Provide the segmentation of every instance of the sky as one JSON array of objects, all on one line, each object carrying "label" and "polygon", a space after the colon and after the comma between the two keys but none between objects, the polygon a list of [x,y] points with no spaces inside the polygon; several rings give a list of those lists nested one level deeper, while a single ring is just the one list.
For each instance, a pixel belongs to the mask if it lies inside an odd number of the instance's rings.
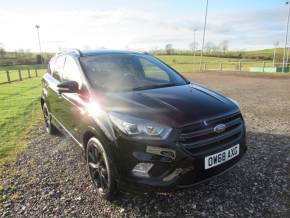
[{"label": "sky", "polygon": [[[175,49],[189,49],[189,44],[193,42],[194,34],[193,30],[197,28],[196,39],[199,49],[201,46],[206,0],[83,0],[0,0],[0,45],[7,50],[16,50],[21,49],[35,51],[39,51],[37,35],[35,24],[39,25],[42,50],[53,52],[66,48],[95,49],[102,48],[140,50],[163,49],[166,44],[172,44]],[[209,0],[207,27],[205,38],[206,43],[210,42],[217,45],[224,40],[229,41],[229,50],[251,50],[269,48],[273,47],[273,43],[278,41],[282,47],[285,41],[288,7],[283,0]]]}]

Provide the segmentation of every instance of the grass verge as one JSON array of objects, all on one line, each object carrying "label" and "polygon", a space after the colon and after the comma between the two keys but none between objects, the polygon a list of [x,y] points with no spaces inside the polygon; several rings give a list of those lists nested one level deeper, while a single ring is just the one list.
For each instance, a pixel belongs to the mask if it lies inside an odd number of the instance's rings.
[{"label": "grass verge", "polygon": [[[10,84],[4,84],[0,85],[0,136],[1,140],[0,147],[0,167],[8,161],[14,160],[17,154],[25,148],[27,144],[27,136],[29,133],[29,131],[37,126],[41,120],[41,110],[39,100],[41,91],[40,78],[42,77],[38,77],[19,82],[15,82]],[[40,71],[41,76],[45,71]]]}]

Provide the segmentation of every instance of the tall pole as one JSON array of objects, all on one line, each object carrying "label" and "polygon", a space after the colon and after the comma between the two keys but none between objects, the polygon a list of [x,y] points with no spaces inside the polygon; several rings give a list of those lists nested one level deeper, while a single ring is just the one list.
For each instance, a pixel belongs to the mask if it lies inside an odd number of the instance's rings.
[{"label": "tall pole", "polygon": [[206,0],[206,7],[205,12],[204,23],[203,34],[202,45],[201,49],[200,64],[200,72],[202,69],[202,65],[203,53],[205,38],[206,27],[207,21],[208,4],[208,0]]},{"label": "tall pole", "polygon": [[195,62],[196,48],[196,33],[197,29],[194,29],[194,40],[193,44],[194,42],[193,47],[194,51],[193,60],[193,71],[195,71]]},{"label": "tall pole", "polygon": [[275,63],[276,55],[276,45],[274,48],[273,62],[273,67],[275,67]]},{"label": "tall pole", "polygon": [[290,9],[290,5],[288,0],[286,3],[287,5],[288,3],[288,12],[287,23],[286,32],[285,43],[284,50],[283,59],[283,63],[282,72],[285,72],[285,66],[286,62],[285,64],[286,58],[286,50],[288,42],[288,33],[289,25]]},{"label": "tall pole", "polygon": [[[286,57],[285,66],[288,67],[289,51],[289,49],[290,49],[288,45],[287,46],[287,50]],[[287,42],[287,44],[288,44],[288,43]]]},{"label": "tall pole", "polygon": [[196,33],[197,29],[194,29],[194,56],[195,58],[196,50]]},{"label": "tall pole", "polygon": [[274,47],[273,61],[273,67],[275,67],[276,57],[277,48],[279,45],[279,41],[276,41],[273,43]]},{"label": "tall pole", "polygon": [[42,50],[41,45],[40,37],[39,30],[40,26],[39,25],[35,25],[35,27],[37,31],[38,41],[39,45],[39,49],[41,57],[41,63],[43,64]]}]

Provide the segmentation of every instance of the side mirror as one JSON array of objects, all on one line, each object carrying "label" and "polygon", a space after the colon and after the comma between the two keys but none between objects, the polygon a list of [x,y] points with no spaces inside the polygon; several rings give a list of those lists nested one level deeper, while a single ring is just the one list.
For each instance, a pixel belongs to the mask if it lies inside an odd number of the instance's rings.
[{"label": "side mirror", "polygon": [[79,87],[77,82],[75,81],[64,81],[62,82],[57,85],[58,91],[60,93],[77,93],[79,91]]}]

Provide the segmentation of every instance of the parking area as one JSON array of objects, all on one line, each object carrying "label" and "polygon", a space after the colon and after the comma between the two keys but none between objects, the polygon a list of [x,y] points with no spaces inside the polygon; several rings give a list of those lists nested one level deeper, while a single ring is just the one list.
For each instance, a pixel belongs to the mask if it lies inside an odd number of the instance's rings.
[{"label": "parking area", "polygon": [[190,80],[210,87],[239,102],[247,124],[247,138],[248,152],[238,165],[224,175],[216,177],[210,181],[191,188],[169,193],[153,193],[146,195],[120,194],[116,200],[111,203],[101,200],[97,196],[86,172],[85,163],[81,155],[81,150],[69,139],[63,136],[53,137],[46,134],[43,127],[39,126],[27,136],[30,142],[27,150],[19,156],[16,162],[6,166],[2,178],[5,184],[1,188],[1,201],[0,213],[3,217],[10,216],[19,216],[38,217],[42,216],[113,217],[223,217],[290,217],[290,108],[290,78],[282,77],[252,76],[245,76],[230,74],[205,73],[197,74],[183,74]]}]

